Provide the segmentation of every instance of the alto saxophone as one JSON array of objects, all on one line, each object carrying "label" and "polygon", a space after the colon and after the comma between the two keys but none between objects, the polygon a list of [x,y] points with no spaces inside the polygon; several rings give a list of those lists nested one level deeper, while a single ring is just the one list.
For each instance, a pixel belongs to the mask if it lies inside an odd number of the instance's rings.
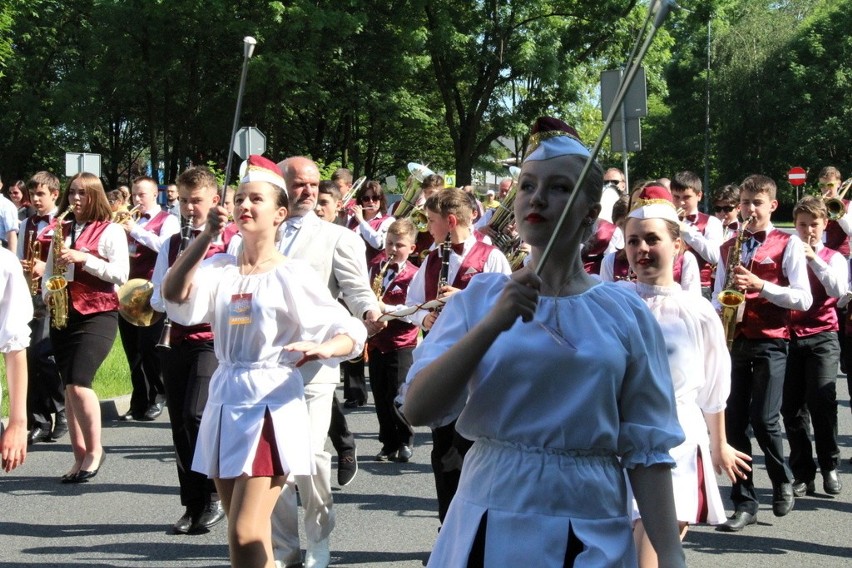
[{"label": "alto saxophone", "polygon": [[40,281],[40,277],[35,275],[34,268],[35,262],[41,258],[41,243],[36,239],[37,231],[32,230],[28,232],[28,243],[26,249],[26,259],[28,268],[27,275],[29,282],[31,296],[36,296],[38,292]]},{"label": "alto saxophone", "polygon": [[67,325],[68,313],[68,299],[67,280],[64,276],[65,265],[60,260],[61,251],[64,245],[64,237],[62,225],[64,219],[74,208],[70,206],[56,218],[56,224],[52,238],[51,248],[53,255],[52,275],[47,280],[44,285],[47,292],[47,305],[50,315],[51,326],[55,329],[64,329]]},{"label": "alto saxophone", "polygon": [[734,272],[736,267],[740,265],[742,248],[747,237],[746,228],[755,221],[754,215],[745,220],[739,229],[734,243],[729,252],[726,267],[726,280],[722,291],[718,294],[717,298],[722,307],[721,316],[727,347],[731,351],[739,312],[745,301],[745,294],[734,288]]}]

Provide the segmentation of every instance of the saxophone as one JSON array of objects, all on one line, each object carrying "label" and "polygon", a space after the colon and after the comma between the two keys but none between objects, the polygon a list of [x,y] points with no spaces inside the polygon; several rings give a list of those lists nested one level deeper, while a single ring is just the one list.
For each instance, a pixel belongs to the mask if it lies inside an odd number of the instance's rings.
[{"label": "saxophone", "polygon": [[739,312],[745,301],[745,294],[735,289],[733,284],[735,268],[740,265],[742,247],[747,237],[746,229],[756,219],[752,216],[743,222],[737,233],[734,243],[729,252],[726,267],[726,280],[722,291],[718,294],[717,298],[722,307],[721,316],[727,347],[731,351]]},{"label": "saxophone", "polygon": [[371,287],[378,300],[382,301],[381,300],[383,293],[383,287],[384,279],[387,270],[391,263],[392,259],[388,258],[380,268],[373,280]]},{"label": "saxophone", "polygon": [[53,254],[52,276],[44,284],[47,294],[47,304],[50,314],[51,325],[55,330],[63,329],[67,326],[68,312],[68,292],[67,287],[68,283],[64,275],[65,266],[59,259],[64,243],[64,236],[62,225],[64,219],[74,208],[70,206],[56,218],[56,226],[53,233],[51,247]]}]

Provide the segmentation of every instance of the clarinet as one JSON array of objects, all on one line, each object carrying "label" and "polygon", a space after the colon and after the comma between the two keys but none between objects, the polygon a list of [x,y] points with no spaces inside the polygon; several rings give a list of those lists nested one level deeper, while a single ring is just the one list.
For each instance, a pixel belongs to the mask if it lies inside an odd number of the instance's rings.
[{"label": "clarinet", "polygon": [[[171,340],[172,322],[166,315],[160,338],[155,348],[160,351],[167,351],[171,349]],[[177,254],[178,258],[188,246],[192,235],[192,226],[193,216],[189,216],[181,227],[181,238]]]},{"label": "clarinet", "polygon": [[[448,284],[449,269],[450,255],[452,251],[452,244],[449,232],[444,242],[439,245],[439,250],[441,257],[441,266],[439,279],[437,289],[439,295],[441,289]],[[443,306],[441,305],[435,309],[436,314],[441,312]]]}]

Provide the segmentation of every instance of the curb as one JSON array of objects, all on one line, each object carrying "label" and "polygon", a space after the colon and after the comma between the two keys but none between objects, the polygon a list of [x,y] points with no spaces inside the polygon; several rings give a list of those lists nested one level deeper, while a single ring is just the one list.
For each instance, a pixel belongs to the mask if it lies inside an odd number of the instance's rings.
[{"label": "curb", "polygon": [[100,401],[101,417],[101,423],[118,421],[119,417],[123,415],[129,411],[131,395],[127,394],[114,398]]}]

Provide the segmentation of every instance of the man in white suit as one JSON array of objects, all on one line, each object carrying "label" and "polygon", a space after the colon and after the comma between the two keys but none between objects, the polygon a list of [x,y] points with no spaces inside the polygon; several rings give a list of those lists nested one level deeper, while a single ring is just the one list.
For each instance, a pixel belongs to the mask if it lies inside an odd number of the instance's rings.
[{"label": "man in white suit", "polygon": [[[359,236],[343,227],[323,221],[315,215],[320,177],[317,165],[306,157],[291,157],[278,164],[284,175],[290,201],[289,217],[279,230],[279,250],[287,256],[308,261],[327,284],[333,296],[342,298],[351,312],[364,320],[370,335],[385,326],[375,321],[380,314],[377,300],[369,285],[364,242]],[[296,482],[305,512],[305,528],[307,540],[306,568],[326,568],[330,558],[328,537],[335,524],[332,507],[330,454],[323,450],[330,424],[332,399],[340,377],[339,367],[330,367],[311,361],[300,368],[305,384],[305,395],[311,422],[311,441],[314,449],[317,472],[315,476],[296,476]],[[272,516],[273,543],[277,568],[297,565],[301,562],[296,495],[292,484],[286,484]]]}]

